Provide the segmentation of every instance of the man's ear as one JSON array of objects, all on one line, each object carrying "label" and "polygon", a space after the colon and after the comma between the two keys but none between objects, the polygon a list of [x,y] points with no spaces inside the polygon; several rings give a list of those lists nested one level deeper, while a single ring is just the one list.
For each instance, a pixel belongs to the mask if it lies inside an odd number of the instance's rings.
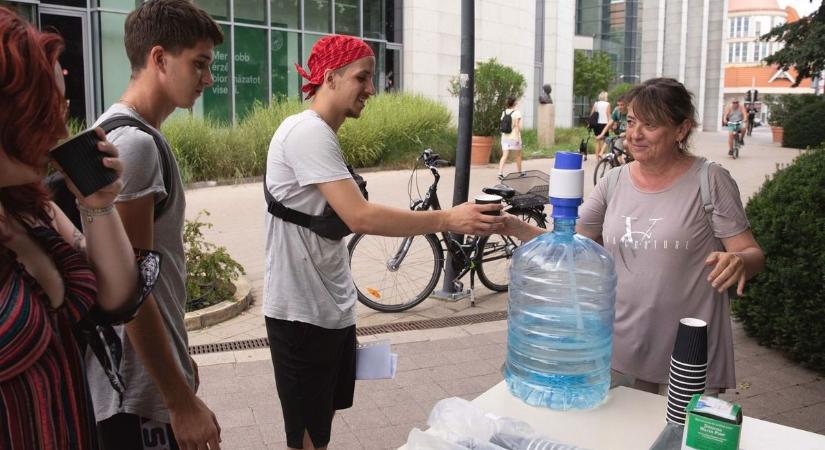
[{"label": "man's ear", "polygon": [[150,49],[148,60],[149,62],[158,68],[158,70],[163,71],[165,70],[165,50],[162,46],[156,45]]},{"label": "man's ear", "polygon": [[327,69],[324,73],[324,77],[323,79],[325,84],[334,90],[335,86],[335,75],[333,70],[329,69]]}]

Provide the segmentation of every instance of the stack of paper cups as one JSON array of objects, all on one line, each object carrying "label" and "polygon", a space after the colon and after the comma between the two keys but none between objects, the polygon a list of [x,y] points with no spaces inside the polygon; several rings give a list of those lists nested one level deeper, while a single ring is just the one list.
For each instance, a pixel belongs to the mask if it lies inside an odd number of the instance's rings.
[{"label": "stack of paper cups", "polygon": [[704,393],[707,377],[707,325],[704,321],[693,318],[684,318],[680,320],[671,360],[666,417],[668,422],[684,424],[686,415],[685,410],[693,394]]}]

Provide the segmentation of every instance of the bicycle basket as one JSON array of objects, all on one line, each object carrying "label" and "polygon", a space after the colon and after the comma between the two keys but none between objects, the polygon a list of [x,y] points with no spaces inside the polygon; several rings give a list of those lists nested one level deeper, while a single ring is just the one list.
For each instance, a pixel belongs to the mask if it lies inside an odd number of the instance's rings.
[{"label": "bicycle basket", "polygon": [[512,188],[516,193],[510,201],[513,206],[525,208],[540,206],[548,203],[549,189],[549,174],[536,170],[530,170],[528,171],[511,173],[502,179],[502,184]]}]

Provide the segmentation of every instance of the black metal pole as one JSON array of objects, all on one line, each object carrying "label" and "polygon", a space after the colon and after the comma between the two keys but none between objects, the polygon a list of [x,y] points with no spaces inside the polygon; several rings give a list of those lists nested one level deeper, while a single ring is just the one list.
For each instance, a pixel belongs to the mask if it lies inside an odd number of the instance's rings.
[{"label": "black metal pole", "polygon": [[[474,0],[462,0],[461,11],[461,38],[459,110],[458,119],[458,135],[456,153],[456,166],[453,202],[453,206],[466,202],[468,198],[470,171],[470,152],[472,132],[474,89],[474,67],[475,63],[474,54]],[[452,281],[456,274],[452,264],[452,258],[448,253],[443,286],[443,293],[455,293],[456,289]],[[455,235],[458,242],[463,243],[464,235]]]}]

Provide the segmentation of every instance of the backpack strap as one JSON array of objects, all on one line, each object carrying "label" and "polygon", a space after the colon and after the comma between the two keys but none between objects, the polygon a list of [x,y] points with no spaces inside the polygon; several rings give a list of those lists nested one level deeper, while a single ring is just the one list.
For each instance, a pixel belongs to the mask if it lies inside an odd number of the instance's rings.
[{"label": "backpack strap", "polygon": [[607,179],[606,193],[605,198],[605,205],[609,202],[615,192],[616,187],[617,185],[622,171],[626,165],[624,164],[620,166],[612,169],[608,171],[606,175]]},{"label": "backpack strap", "polygon": [[150,127],[140,120],[131,116],[123,114],[117,114],[105,120],[98,125],[107,134],[115,129],[127,126],[136,128],[153,137],[158,152],[164,186],[167,194],[166,198],[155,204],[154,213],[155,220],[161,216],[166,210],[165,206],[168,199],[172,196],[171,164],[169,157],[171,150],[162,136],[154,129]]},{"label": "backpack strap", "polygon": [[699,173],[700,183],[700,193],[704,211],[711,231],[713,230],[713,213],[715,208],[711,198],[709,182],[709,167],[715,162],[705,159]]}]

